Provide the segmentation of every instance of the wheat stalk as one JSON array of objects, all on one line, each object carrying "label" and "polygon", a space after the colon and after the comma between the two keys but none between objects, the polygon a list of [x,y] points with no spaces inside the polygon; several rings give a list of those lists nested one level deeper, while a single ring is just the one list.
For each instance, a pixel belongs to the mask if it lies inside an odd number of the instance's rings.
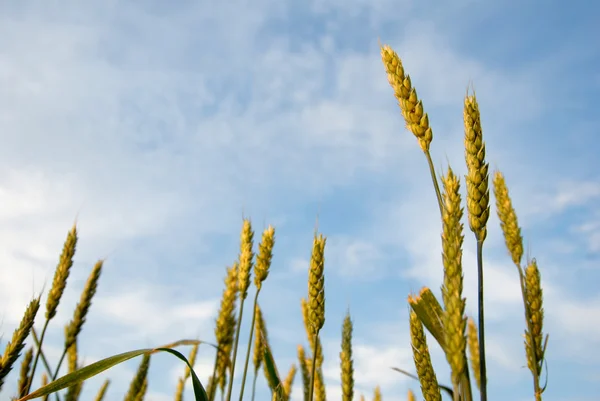
[{"label": "wheat stalk", "polygon": [[465,157],[468,172],[466,176],[467,196],[467,206],[469,226],[474,233],[477,240],[478,290],[479,349],[479,367],[472,367],[479,377],[478,384],[480,389],[481,401],[487,401],[487,386],[485,348],[484,303],[483,268],[483,243],[487,234],[486,226],[489,216],[489,188],[488,165],[485,160],[485,145],[483,138],[479,108],[475,95],[466,95],[464,102],[464,115],[465,137],[464,141],[465,147]]},{"label": "wheat stalk", "polygon": [[352,333],[353,327],[349,312],[348,312],[343,322],[342,329],[342,349],[340,353],[341,376],[342,394],[342,401],[352,401],[354,396],[354,379],[353,377],[354,373],[352,355]]},{"label": "wheat stalk", "polygon": [[250,284],[250,278],[254,255],[252,250],[254,233],[252,229],[250,220],[244,218],[240,239],[240,249],[238,275],[238,288],[240,300],[240,304],[238,320],[238,324],[236,330],[233,348],[233,356],[231,362],[230,378],[226,399],[230,401],[233,387],[233,380],[235,369],[243,311],[244,302],[247,296],[247,292]]},{"label": "wheat stalk", "polygon": [[259,251],[254,268],[255,275],[254,280],[256,288],[257,288],[254,299],[253,312],[247,350],[242,379],[239,400],[243,401],[243,397],[247,373],[255,324],[256,315],[256,311],[258,307],[258,299],[262,286],[268,275],[272,259],[273,249],[275,241],[275,229],[270,225],[263,233],[261,241],[259,245]]},{"label": "wheat stalk", "polygon": [[[526,272],[524,273],[521,265],[521,261],[523,253],[523,240],[517,218],[505,181],[504,177],[500,171],[495,172],[493,181],[497,212],[507,248],[517,269],[519,276],[522,296],[524,304],[525,319],[527,325],[526,336],[526,352],[528,352],[528,364],[533,366],[535,371],[533,371],[534,393],[537,401],[541,401],[541,395],[544,390],[540,387],[539,378],[539,372],[536,361],[530,359],[535,356],[537,352],[527,345],[528,344],[534,347],[536,343],[535,334],[537,330],[534,326],[534,322],[533,315],[536,311],[531,308],[530,300],[533,301],[533,297],[528,293]],[[539,280],[539,272],[535,273],[534,270],[538,268],[536,264],[530,272],[530,278],[532,286],[531,294],[535,293],[539,298],[539,307],[541,313],[541,284],[534,282]],[[541,316],[539,314],[537,319],[541,325]],[[543,358],[544,348],[541,353]],[[541,327],[540,325],[539,329],[541,334]],[[541,360],[537,361],[541,364]]]}]

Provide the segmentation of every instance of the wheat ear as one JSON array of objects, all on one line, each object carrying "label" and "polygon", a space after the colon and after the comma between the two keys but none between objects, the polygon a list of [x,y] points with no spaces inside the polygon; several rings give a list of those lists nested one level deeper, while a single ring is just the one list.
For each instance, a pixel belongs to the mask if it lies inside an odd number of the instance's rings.
[{"label": "wheat ear", "polygon": [[108,387],[110,383],[110,379],[106,379],[101,387],[98,392],[94,400],[97,401],[103,401]]},{"label": "wheat ear", "polygon": [[53,280],[52,286],[48,294],[46,305],[46,319],[39,339],[38,348],[33,364],[31,375],[31,379],[27,387],[26,393],[29,393],[40,355],[44,338],[49,322],[56,314],[57,308],[65,289],[72,265],[78,239],[76,224],[74,224],[68,233],[58,263]]},{"label": "wheat ear", "polygon": [[[533,259],[528,265],[525,270],[526,294],[526,301],[525,305],[528,310],[529,320],[529,332],[526,332],[525,339],[525,344],[528,366],[533,375],[535,380],[539,382],[545,350],[545,345],[543,342],[543,320],[544,314],[543,305],[543,295],[541,285],[541,275],[535,259]],[[541,394],[544,390],[536,390],[536,400],[541,400]]]},{"label": "wheat ear", "polygon": [[84,323],[92,301],[97,289],[97,285],[99,280],[103,265],[103,261],[101,260],[95,264],[87,280],[81,295],[80,300],[76,306],[73,318],[67,326],[65,330],[65,343],[63,351],[51,380],[56,380],[63,361],[71,345],[75,343]]},{"label": "wheat ear", "polygon": [[[68,373],[73,373],[79,368],[78,363],[78,355],[77,340],[69,346],[67,356],[68,354]],[[77,401],[81,392],[83,385],[83,381],[69,387],[65,396],[65,401]],[[68,330],[68,326],[65,329],[66,332]]]},{"label": "wheat ear", "polygon": [[136,401],[138,394],[145,392],[145,382],[147,381],[147,377],[150,361],[150,354],[144,354],[135,376],[133,378],[128,391],[125,397],[125,401]]},{"label": "wheat ear", "polygon": [[374,390],[374,395],[373,400],[376,401],[382,401],[382,396],[380,386],[376,386]]},{"label": "wheat ear", "polygon": [[[525,318],[527,326],[526,335],[526,351],[527,349],[527,344],[535,344],[535,331],[532,316],[532,310],[529,304],[526,273],[521,267],[521,263],[523,252],[523,240],[515,211],[505,181],[504,177],[500,171],[495,172],[493,181],[497,212],[505,240],[507,248],[518,271],[520,282],[522,296],[524,304]],[[541,401],[541,395],[544,390],[540,387],[539,376],[533,373],[534,393],[537,401]],[[541,298],[541,286],[538,292]],[[528,366],[530,363],[528,354]],[[535,352],[530,354],[535,355]]]},{"label": "wheat ear", "polygon": [[[7,343],[5,350],[0,361],[0,390],[4,382],[4,379],[12,369],[13,366],[20,356],[20,354],[25,345],[25,340],[29,335],[33,326],[36,315],[39,309],[40,303],[39,298],[31,300],[18,327],[14,332],[10,342]],[[28,391],[25,392],[27,395]]]},{"label": "wheat ear", "polygon": [[422,323],[418,318],[415,312],[411,310],[410,315],[410,323],[411,341],[413,352],[413,357],[417,373],[421,386],[421,388],[425,401],[441,401],[441,395],[437,379],[432,365],[430,356]]},{"label": "wheat ear", "polygon": [[467,206],[469,226],[474,233],[477,241],[478,291],[479,349],[479,367],[473,367],[480,378],[478,385],[480,389],[481,401],[487,401],[487,386],[485,348],[483,265],[483,243],[487,234],[487,229],[486,225],[489,217],[489,187],[488,164],[485,160],[485,145],[483,138],[479,108],[475,95],[467,95],[464,100],[465,156],[467,168],[466,182],[467,190]]},{"label": "wheat ear", "polygon": [[309,387],[311,378],[310,377],[310,372],[304,348],[300,344],[297,347],[297,354],[302,378],[304,398],[303,397],[304,401],[308,401],[310,394]]},{"label": "wheat ear", "polygon": [[265,345],[268,340],[267,335],[268,337],[266,326],[262,314],[261,308],[257,305],[256,309],[255,324],[254,330],[255,328],[254,352],[253,356],[254,374],[252,393],[252,401],[255,398],[256,384],[257,379],[259,370],[262,364],[264,357]]},{"label": "wheat ear", "polygon": [[467,343],[469,351],[470,359],[469,357],[470,363],[472,368],[475,381],[478,388],[480,388],[480,373],[479,366],[480,362],[479,349],[479,345],[477,329],[474,319],[468,319],[467,328]]},{"label": "wheat ear", "polygon": [[17,390],[17,398],[22,398],[27,394],[24,394],[29,378],[29,373],[33,357],[33,347],[30,347],[26,352],[21,363],[21,366],[19,378]]},{"label": "wheat ear", "polygon": [[207,392],[209,401],[214,401],[218,386],[220,386],[222,392],[224,392],[227,378],[227,370],[230,365],[230,356],[235,333],[236,321],[235,311],[238,292],[238,265],[236,261],[231,267],[227,269],[227,274],[224,281],[225,285],[222,295],[218,316],[216,320],[215,333],[218,349],[216,354],[212,378],[208,383],[214,383]]},{"label": "wheat ear", "polygon": [[342,343],[340,355],[341,375],[342,397],[342,401],[352,401],[354,397],[354,373],[352,355],[352,333],[353,327],[349,312],[348,312],[343,322],[342,329]]},{"label": "wheat ear", "polygon": [[497,212],[507,247],[515,265],[520,266],[523,253],[523,240],[517,218],[505,181],[504,176],[499,172],[495,172],[493,181]]},{"label": "wheat ear", "polygon": [[466,370],[466,339],[465,335],[466,325],[466,319],[464,318],[465,300],[462,296],[463,283],[462,264],[462,244],[463,240],[461,219],[462,213],[458,179],[450,169],[443,179],[444,191],[443,197],[444,202],[442,245],[443,250],[444,280],[442,291],[445,309],[444,318],[444,324],[446,340],[446,356],[452,371],[452,379],[455,397],[455,401],[458,401],[460,381]]},{"label": "wheat ear", "polygon": [[283,387],[285,395],[285,399],[288,400],[291,398],[291,395],[293,383],[297,372],[297,368],[295,364],[292,364],[292,365],[289,370],[287,375],[283,382]]},{"label": "wheat ear", "polygon": [[416,399],[413,391],[409,389],[408,392],[407,397],[407,401],[416,401]]},{"label": "wheat ear", "polygon": [[312,331],[310,320],[310,315],[308,302],[305,298],[301,298],[301,308],[303,320],[304,325],[307,336],[312,354],[314,357],[316,354],[316,362],[317,368],[321,368],[323,361],[323,356],[322,347],[319,339],[317,337],[316,341]]},{"label": "wheat ear", "polygon": [[[309,322],[310,328],[316,345],[319,339],[318,335],[324,324],[325,320],[325,305],[324,282],[324,251],[326,240],[322,235],[317,236],[315,233],[309,271],[308,290]],[[313,355],[310,391],[309,401],[313,401],[314,387],[314,382],[317,371],[317,352]]]},{"label": "wheat ear", "polygon": [[429,149],[433,137],[427,113],[424,113],[422,102],[418,98],[416,90],[412,87],[410,76],[405,74],[401,59],[395,51],[388,45],[380,46],[381,57],[387,74],[388,81],[392,87],[406,124],[406,128],[414,134],[417,139],[422,150],[425,154],[429,167],[440,210],[440,215],[442,212],[442,200],[439,186]]}]

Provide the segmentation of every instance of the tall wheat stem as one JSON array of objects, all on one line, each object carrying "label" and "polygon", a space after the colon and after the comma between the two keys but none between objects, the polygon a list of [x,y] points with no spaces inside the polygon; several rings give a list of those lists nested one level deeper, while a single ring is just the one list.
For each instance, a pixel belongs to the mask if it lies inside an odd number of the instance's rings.
[{"label": "tall wheat stem", "polygon": [[477,254],[478,276],[478,313],[479,357],[480,383],[480,397],[481,401],[487,401],[487,381],[486,366],[485,343],[484,314],[484,297],[483,274],[483,241],[477,240]]},{"label": "tall wheat stem", "polygon": [[240,308],[238,316],[238,323],[236,329],[236,333],[234,343],[233,352],[233,356],[231,362],[230,380],[229,380],[227,393],[226,400],[229,401],[231,400],[232,389],[233,385],[234,374],[239,340],[241,324],[243,312],[244,303],[244,299],[242,297],[240,304]]},{"label": "tall wheat stem", "polygon": [[[315,351],[312,360],[311,378],[310,382],[309,397],[309,401],[313,401],[314,393],[314,386],[315,382],[316,370],[317,362],[316,364],[318,353],[318,347],[315,347]],[[318,333],[317,331],[314,335],[314,342],[316,345],[319,340],[318,337]]]},{"label": "tall wheat stem", "polygon": [[260,288],[258,288],[255,295],[253,311],[249,337],[247,351],[243,373],[239,401],[243,401],[244,388],[246,379],[250,355],[252,344],[257,307],[257,302],[260,291]]}]

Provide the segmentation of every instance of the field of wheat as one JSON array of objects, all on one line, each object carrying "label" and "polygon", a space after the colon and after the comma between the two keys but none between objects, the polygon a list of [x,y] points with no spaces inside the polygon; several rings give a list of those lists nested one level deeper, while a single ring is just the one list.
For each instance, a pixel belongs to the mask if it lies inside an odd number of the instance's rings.
[{"label": "field of wheat", "polygon": [[[308,346],[298,344],[297,363],[291,366],[279,366],[272,352],[267,332],[270,323],[263,318],[259,296],[263,286],[267,286],[273,251],[276,247],[276,228],[269,225],[257,239],[250,219],[244,219],[241,228],[239,254],[227,271],[218,315],[214,327],[214,340],[181,340],[174,343],[112,355],[89,365],[82,364],[78,351],[78,343],[97,289],[101,281],[104,260],[99,260],[92,268],[71,320],[64,329],[64,348],[59,360],[52,360],[44,353],[44,343],[48,330],[58,330],[52,324],[68,282],[78,241],[77,224],[69,230],[50,287],[27,305],[20,324],[6,345],[0,360],[0,391],[7,380],[18,381],[18,393],[11,395],[13,400],[24,401],[38,398],[77,401],[84,381],[134,357],[139,360],[139,368],[123,398],[127,401],[142,401],[152,383],[147,378],[150,361],[159,352],[169,353],[185,364],[185,371],[173,393],[174,401],[182,401],[185,385],[192,386],[196,401],[233,400],[255,400],[257,375],[264,374],[274,401],[289,401],[294,381],[301,381],[304,401],[325,401],[327,397],[323,373],[323,350],[319,334],[325,324],[327,262],[324,256],[328,237],[316,227],[313,237],[310,264],[306,268],[306,297],[299,300]],[[475,94],[470,90],[463,99],[464,145],[467,174],[462,180],[449,165],[442,177],[438,177],[430,153],[434,137],[427,113],[398,54],[389,46],[381,45],[382,79],[387,77],[408,132],[414,136],[429,165],[433,187],[431,195],[438,198],[443,267],[442,299],[438,300],[429,288],[424,287],[416,294],[408,294],[410,335],[415,366],[396,367],[398,373],[414,377],[416,390],[408,392],[407,399],[441,400],[443,396],[456,401],[487,400],[487,388],[484,299],[485,295],[483,250],[488,230],[502,230],[508,254],[515,266],[514,274],[519,278],[523,304],[525,361],[532,379],[532,397],[540,401],[546,386],[544,375],[548,336],[544,331],[543,295],[540,270],[535,259],[524,259],[523,237],[504,176],[500,171],[489,171],[479,106]],[[372,399],[378,401],[385,398],[379,387],[373,388],[373,394],[357,394],[354,387],[353,345],[353,318],[349,309],[340,328],[339,371],[343,401]],[[465,316],[466,299],[463,295],[462,255],[464,235],[475,235],[478,273],[478,298],[468,300],[478,312],[477,316]],[[436,341],[445,354],[451,373],[451,383],[438,382],[427,344]],[[214,351],[214,368],[210,377],[198,377],[193,368],[199,347],[212,347]],[[494,195],[500,227],[488,227],[488,219],[493,208],[490,192]],[[102,401],[111,381],[107,380],[98,390],[95,400]],[[242,372],[241,386],[234,386],[234,372]],[[243,318],[251,322],[249,332],[240,331]],[[249,338],[247,350],[238,346],[241,336]],[[69,373],[59,378],[59,370],[65,362]],[[44,323],[39,333],[32,328],[36,320]],[[466,199],[461,199],[460,184],[466,187]],[[254,298],[247,296],[252,285],[256,290]],[[468,223],[468,230],[464,230],[463,217]]]}]

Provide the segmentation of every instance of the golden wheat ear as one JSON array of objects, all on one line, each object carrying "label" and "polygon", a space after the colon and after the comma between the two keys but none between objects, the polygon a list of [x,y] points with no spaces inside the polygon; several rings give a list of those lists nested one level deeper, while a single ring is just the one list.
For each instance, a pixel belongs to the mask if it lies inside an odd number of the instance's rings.
[{"label": "golden wheat ear", "polygon": [[413,351],[413,357],[418,376],[425,401],[441,401],[441,395],[438,383],[432,364],[422,323],[421,322],[414,311],[410,311],[410,324],[411,340]]},{"label": "golden wheat ear", "polygon": [[342,401],[352,401],[354,397],[354,373],[352,355],[352,333],[353,327],[349,312],[347,312],[342,325],[342,343],[340,355],[341,376],[342,392]]},{"label": "golden wheat ear", "polygon": [[29,335],[33,326],[35,318],[40,306],[40,298],[31,300],[18,327],[14,332],[10,342],[7,343],[5,350],[0,361],[0,388],[1,390],[5,378],[12,369],[13,365],[18,359],[25,344],[25,340]]}]

